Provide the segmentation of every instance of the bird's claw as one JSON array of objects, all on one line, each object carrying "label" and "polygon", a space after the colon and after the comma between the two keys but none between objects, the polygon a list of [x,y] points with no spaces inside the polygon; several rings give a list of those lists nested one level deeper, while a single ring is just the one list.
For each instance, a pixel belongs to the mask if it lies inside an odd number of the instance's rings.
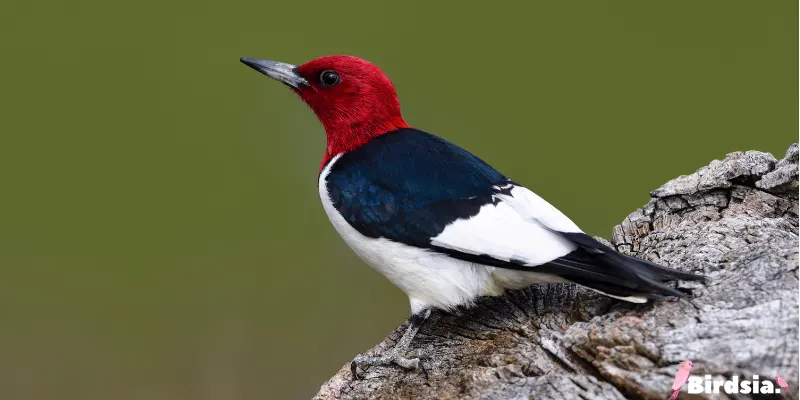
[{"label": "bird's claw", "polygon": [[393,351],[385,356],[366,356],[360,355],[354,358],[350,366],[351,373],[355,379],[362,379],[358,372],[359,369],[364,370],[370,366],[395,364],[407,370],[420,370],[423,374],[426,380],[428,379],[428,373],[424,365],[423,360],[427,361],[429,359],[423,352],[419,351],[408,353],[404,356]]},{"label": "bird's claw", "polygon": [[408,359],[418,359],[422,361],[427,361],[430,359],[427,354],[423,351],[418,349],[414,351],[406,353],[404,357]]},{"label": "bird's claw", "polygon": [[354,359],[351,363],[350,365],[351,373],[354,379],[361,379],[361,378],[358,374],[358,364],[356,360]]}]

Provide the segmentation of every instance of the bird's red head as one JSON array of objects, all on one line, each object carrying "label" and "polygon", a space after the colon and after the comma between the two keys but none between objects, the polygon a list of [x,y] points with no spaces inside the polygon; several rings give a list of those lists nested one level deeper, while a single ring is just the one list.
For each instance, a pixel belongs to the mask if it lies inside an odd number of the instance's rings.
[{"label": "bird's red head", "polygon": [[323,164],[334,155],[355,149],[377,136],[396,129],[408,127],[401,115],[400,106],[394,86],[386,75],[375,65],[367,61],[356,57],[343,55],[336,55],[317,58],[299,66],[263,60],[243,58],[242,62],[259,71],[286,84],[303,99],[315,113],[325,128],[327,139],[325,158]]}]

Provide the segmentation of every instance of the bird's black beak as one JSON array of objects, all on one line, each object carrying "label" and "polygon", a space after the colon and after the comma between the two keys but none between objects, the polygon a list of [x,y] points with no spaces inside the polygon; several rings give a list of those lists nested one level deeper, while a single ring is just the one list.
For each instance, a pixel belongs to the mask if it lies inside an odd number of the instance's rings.
[{"label": "bird's black beak", "polygon": [[272,78],[297,89],[309,85],[306,79],[296,73],[297,66],[285,63],[272,61],[242,57],[240,61],[252,68]]}]

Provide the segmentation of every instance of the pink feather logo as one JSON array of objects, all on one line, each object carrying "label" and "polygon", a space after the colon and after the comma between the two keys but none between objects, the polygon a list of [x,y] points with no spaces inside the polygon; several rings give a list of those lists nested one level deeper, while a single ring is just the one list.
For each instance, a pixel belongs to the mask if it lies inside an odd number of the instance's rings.
[{"label": "pink feather logo", "polygon": [[677,373],[673,381],[671,388],[673,392],[669,398],[669,400],[675,400],[684,384],[688,383],[691,368],[694,366],[691,360],[687,360],[680,363],[680,368]]},{"label": "pink feather logo", "polygon": [[778,388],[775,388],[770,380],[763,380],[759,379],[758,375],[753,375],[752,380],[745,379],[741,381],[738,375],[733,376],[728,380],[714,380],[712,375],[708,374],[703,377],[696,376],[690,378],[690,373],[694,363],[690,359],[679,363],[679,369],[673,381],[671,388],[672,392],[667,400],[676,400],[682,388],[688,384],[688,393],[693,394],[705,393],[712,394],[724,393],[733,394],[741,393],[744,394],[764,394],[781,393],[781,391],[788,392],[789,386],[785,379],[776,375],[775,382]]},{"label": "pink feather logo", "polygon": [[776,378],[776,382],[777,384],[780,388],[785,390],[788,389],[788,385],[787,383],[782,377],[778,376]]}]

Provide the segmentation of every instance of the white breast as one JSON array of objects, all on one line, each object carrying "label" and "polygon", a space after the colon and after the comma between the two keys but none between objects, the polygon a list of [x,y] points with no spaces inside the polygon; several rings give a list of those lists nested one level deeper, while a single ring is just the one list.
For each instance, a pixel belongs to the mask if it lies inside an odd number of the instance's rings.
[{"label": "white breast", "polygon": [[428,308],[451,309],[459,305],[470,304],[477,296],[501,294],[504,288],[517,289],[538,283],[562,283],[567,281],[554,275],[535,272],[535,266],[574,250],[575,246],[547,229],[549,225],[578,230],[569,220],[537,196],[523,188],[514,188],[511,197],[503,196],[506,203],[485,206],[474,218],[457,221],[447,226],[443,232],[432,240],[436,245],[474,254],[489,254],[500,260],[520,260],[531,266],[531,272],[492,267],[455,259],[441,253],[407,245],[382,238],[370,238],[363,235],[351,226],[333,206],[326,184],[326,179],[334,165],[341,158],[341,153],[332,159],[319,175],[319,194],[325,211],[336,230],[344,240],[366,263],[386,277],[410,297],[412,313]]},{"label": "white breast", "polygon": [[462,304],[468,304],[480,295],[499,291],[492,278],[492,268],[451,258],[445,255],[416,247],[409,246],[383,238],[374,239],[363,235],[349,225],[332,204],[326,185],[326,178],[333,166],[341,155],[336,155],[321,172],[319,179],[319,194],[325,211],[336,230],[345,241],[366,263],[385,276],[409,296],[413,313],[428,307],[449,309]]}]

